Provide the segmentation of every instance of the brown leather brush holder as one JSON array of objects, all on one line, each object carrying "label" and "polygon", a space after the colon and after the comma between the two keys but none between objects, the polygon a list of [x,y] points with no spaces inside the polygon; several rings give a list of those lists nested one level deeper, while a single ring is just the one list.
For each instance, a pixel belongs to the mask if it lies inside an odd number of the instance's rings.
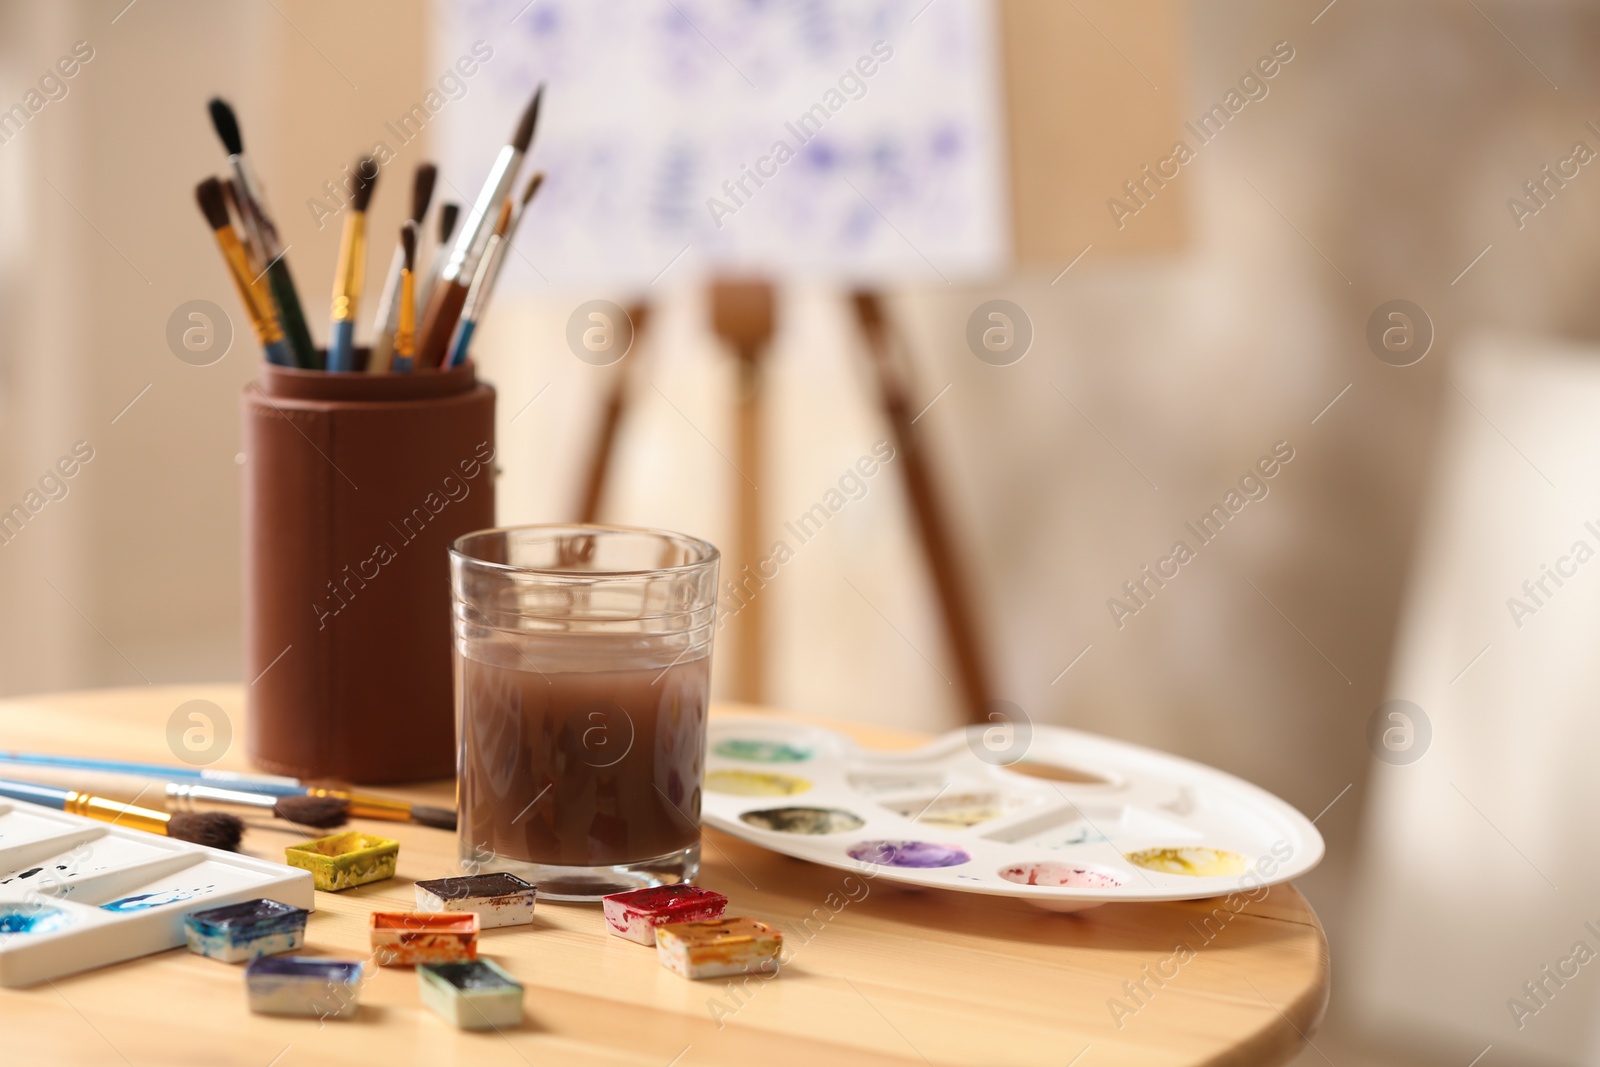
[{"label": "brown leather brush holder", "polygon": [[245,680],[248,711],[247,750],[252,762],[275,773],[377,784],[452,776],[455,756],[448,546],[460,535],[494,525],[494,389],[477,381],[471,362],[450,370],[402,375],[335,374],[269,366],[243,391],[245,600]]}]

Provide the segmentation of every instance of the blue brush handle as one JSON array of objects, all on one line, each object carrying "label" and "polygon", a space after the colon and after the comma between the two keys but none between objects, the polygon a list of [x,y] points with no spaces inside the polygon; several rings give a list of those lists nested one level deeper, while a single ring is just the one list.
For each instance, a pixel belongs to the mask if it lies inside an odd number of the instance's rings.
[{"label": "blue brush handle", "polygon": [[149,778],[182,781],[202,781],[244,791],[273,796],[306,796],[307,788],[290,779],[268,776],[258,777],[219,772],[198,768],[139,762],[8,752],[0,752],[0,759],[11,763],[134,775]]},{"label": "blue brush handle", "polygon": [[398,374],[409,373],[413,370],[413,361],[412,357],[404,357],[396,355],[392,358],[390,372]]},{"label": "blue brush handle", "polygon": [[0,796],[8,799],[32,803],[58,810],[65,810],[66,804],[70,791],[62,788],[0,779]]},{"label": "blue brush handle", "polygon": [[327,358],[327,370],[331,372],[351,372],[355,370],[353,341],[354,327],[353,319],[333,322]]},{"label": "blue brush handle", "polygon": [[475,330],[476,320],[462,320],[459,324],[450,354],[444,365],[447,368],[455,367],[464,362]]},{"label": "blue brush handle", "polygon": [[290,354],[286,341],[281,340],[268,343],[264,346],[266,357],[269,363],[281,366],[294,366],[293,358]]}]

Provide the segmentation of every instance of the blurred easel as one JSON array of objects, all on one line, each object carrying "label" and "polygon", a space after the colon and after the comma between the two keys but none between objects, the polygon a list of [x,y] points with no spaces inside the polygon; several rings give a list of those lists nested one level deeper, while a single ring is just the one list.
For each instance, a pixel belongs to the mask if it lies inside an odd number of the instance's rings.
[{"label": "blurred easel", "polygon": [[[886,315],[878,291],[861,288],[850,299],[877,385],[878,403],[890,431],[915,526],[927,561],[954,661],[966,719],[983,723],[985,705],[995,698],[989,664],[979,636],[964,568],[948,527],[938,481],[913,435],[904,344]],[[765,358],[775,331],[774,290],[768,282],[722,281],[711,287],[712,329],[736,357],[738,370],[735,397],[735,533],[733,550],[726,555],[722,578],[750,593],[744,577],[762,556],[763,525],[757,486],[765,466],[763,442],[763,379]],[[597,522],[639,355],[622,361],[611,380],[591,444],[578,512],[579,522]],[[733,698],[758,704],[764,698],[766,673],[764,596],[752,595],[739,613],[731,653]],[[633,346],[638,349],[649,319],[649,306],[641,303],[626,309],[633,322]]]}]

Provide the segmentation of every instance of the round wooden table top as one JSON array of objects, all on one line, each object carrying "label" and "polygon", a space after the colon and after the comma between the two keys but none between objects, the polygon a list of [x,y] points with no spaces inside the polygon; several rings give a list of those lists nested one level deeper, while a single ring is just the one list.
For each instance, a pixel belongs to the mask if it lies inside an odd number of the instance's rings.
[{"label": "round wooden table top", "polygon": [[[265,1017],[248,1012],[241,969],[177,949],[21,990],[0,990],[0,1031],[9,1061],[271,1067],[333,1063],[454,1065],[591,1064],[691,1067],[712,1064],[1050,1064],[1066,1067],[1282,1063],[1292,1058],[1321,1019],[1330,989],[1325,932],[1305,899],[1293,886],[1279,886],[1222,925],[1203,925],[1220,901],[1108,905],[1073,915],[1054,914],[1011,899],[868,884],[848,872],[808,865],[707,828],[701,883],[730,897],[729,911],[808,933],[776,980],[689,982],[659,965],[652,950],[608,934],[598,906],[538,902],[535,924],[486,932],[479,949],[526,985],[525,1022],[515,1030],[462,1033],[421,1006],[416,976],[407,968],[377,968],[362,989],[360,1014],[348,1021]],[[230,717],[234,741],[215,767],[245,771],[242,689],[236,685],[86,691],[0,700],[0,749],[173,762],[167,727],[174,710],[188,699],[212,700]],[[396,877],[336,894],[317,892],[304,953],[368,959],[367,915],[374,910],[412,910],[412,881],[458,874],[454,834],[407,824],[354,820],[352,827],[401,841]],[[251,821],[242,852],[282,861],[284,847],[312,836],[271,820]],[[851,734],[868,747],[906,748],[927,740],[917,734],[808,718]],[[450,806],[452,782],[372,791]],[[724,704],[712,714],[759,710]]]}]

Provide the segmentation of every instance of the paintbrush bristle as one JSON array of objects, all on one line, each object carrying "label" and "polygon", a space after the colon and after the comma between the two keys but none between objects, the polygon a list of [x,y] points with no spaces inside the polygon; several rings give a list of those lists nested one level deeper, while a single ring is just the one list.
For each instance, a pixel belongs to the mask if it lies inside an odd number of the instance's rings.
[{"label": "paintbrush bristle", "polygon": [[531,176],[522,196],[521,202],[524,206],[531,201],[541,187],[546,175],[543,171],[537,171]]},{"label": "paintbrush bristle", "polygon": [[410,218],[419,224],[426,215],[437,179],[437,166],[432,163],[423,163],[415,170],[411,213]]},{"label": "paintbrush bristle", "polygon": [[233,851],[237,850],[243,835],[243,822],[238,816],[226,813],[209,812],[205,813],[175,813],[171,815],[167,824],[167,836],[210,847]]},{"label": "paintbrush bristle", "polygon": [[376,185],[380,167],[372,157],[364,157],[356,163],[356,184],[352,193],[354,212],[363,213],[367,211]]},{"label": "paintbrush bristle", "polygon": [[512,146],[519,152],[526,152],[532,140],[536,126],[544,85],[540,84],[522,117],[511,141]]},{"label": "paintbrush bristle", "polygon": [[409,220],[401,226],[400,237],[402,252],[404,269],[415,272],[415,262],[417,238],[417,227],[415,222]]},{"label": "paintbrush bristle", "polygon": [[222,182],[215,177],[208,177],[196,185],[196,198],[202,212],[213,230],[217,231],[231,226],[226,198]]},{"label": "paintbrush bristle", "polygon": [[236,117],[230,105],[220,97],[212,97],[207,106],[216,132],[230,155],[242,155],[242,138]]},{"label": "paintbrush bristle", "polygon": [[279,818],[289,822],[320,829],[330,829],[344,825],[349,819],[348,801],[337,797],[297,796],[285,796],[277,799],[274,805],[274,814]]},{"label": "paintbrush bristle", "polygon": [[457,814],[455,810],[414,804],[410,808],[411,821],[424,826],[453,831],[457,829]]},{"label": "paintbrush bristle", "polygon": [[458,220],[461,208],[458,203],[448,202],[442,205],[438,220],[438,241],[442,246],[450,239]]}]

